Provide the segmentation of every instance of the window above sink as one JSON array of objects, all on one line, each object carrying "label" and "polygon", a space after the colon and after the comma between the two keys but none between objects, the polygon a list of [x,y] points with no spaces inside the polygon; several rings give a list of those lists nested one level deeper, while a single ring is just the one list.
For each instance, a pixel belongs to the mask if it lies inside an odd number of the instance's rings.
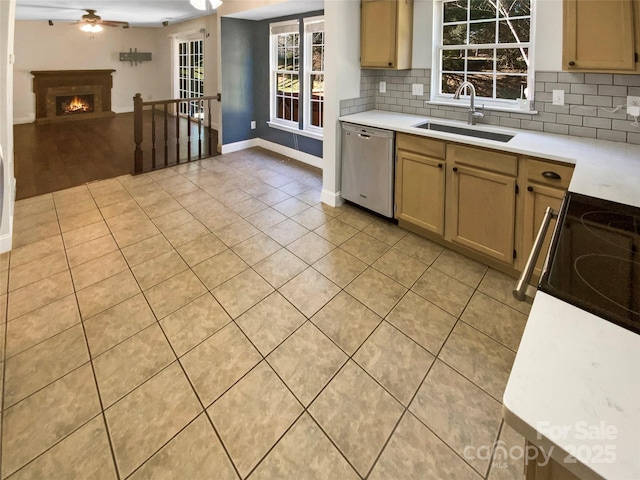
[{"label": "window above sink", "polygon": [[533,57],[532,0],[491,1],[483,0],[438,0],[434,17],[434,42],[437,54],[433,58],[430,103],[460,106],[469,106],[469,97],[465,96],[458,100],[453,100],[453,94],[462,82],[469,81],[474,85],[477,93],[476,105],[491,109],[527,112],[533,110],[534,81],[531,61]]}]

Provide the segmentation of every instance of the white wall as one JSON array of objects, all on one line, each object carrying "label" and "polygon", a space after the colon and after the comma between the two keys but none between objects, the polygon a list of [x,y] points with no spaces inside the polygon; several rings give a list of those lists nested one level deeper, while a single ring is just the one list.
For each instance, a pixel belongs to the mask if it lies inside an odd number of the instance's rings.
[{"label": "white wall", "polygon": [[562,70],[562,37],[563,9],[561,0],[538,0],[535,4],[535,36],[534,67],[536,71],[558,71]]},{"label": "white wall", "polygon": [[[49,26],[45,21],[15,21],[15,39],[16,61],[14,72],[14,95],[13,99],[14,123],[27,123],[35,120],[35,101],[31,70],[113,69],[112,110],[117,113],[133,111],[132,97],[137,93],[141,93],[144,100],[158,100],[172,98],[171,80],[172,76],[171,47],[174,37],[184,32],[198,32],[202,27],[211,34],[205,38],[205,96],[217,93],[216,26],[215,15],[161,28],[106,28],[101,32],[92,35],[82,31],[76,26],[61,22]],[[128,52],[130,48],[152,53],[152,61],[132,66],[129,62],[119,62],[119,52]],[[217,118],[218,103],[213,101],[213,119]]]},{"label": "white wall", "polygon": [[[101,32],[94,34],[83,32],[76,26],[61,22],[49,26],[47,22],[25,21],[17,21],[15,25],[15,40],[16,62],[14,72],[14,123],[32,122],[35,117],[35,96],[32,89],[32,70],[116,69],[113,75],[112,110],[117,113],[131,111],[133,107],[132,97],[137,93],[141,93],[146,100],[150,97],[160,98],[163,91],[163,79],[157,75],[158,56],[162,56],[163,52],[159,52],[156,42],[156,29],[148,28],[106,28]],[[139,52],[151,52],[154,60],[133,66],[126,62],[119,62],[119,52],[128,52],[130,48],[137,48]]]},{"label": "white wall", "polygon": [[2,151],[3,162],[2,167],[2,182],[0,183],[2,202],[0,222],[0,253],[11,250],[12,240],[14,203],[15,195],[15,184],[13,164],[13,110],[12,101],[13,67],[12,63],[14,40],[15,0],[2,0],[0,4],[0,147]]},{"label": "white wall", "polygon": [[342,201],[340,197],[341,175],[341,134],[339,120],[339,105],[341,100],[358,97],[360,93],[360,67],[359,63],[360,53],[360,5],[358,0],[325,0],[325,25],[326,33],[325,56],[325,91],[323,149],[323,180],[322,201],[335,207]]}]

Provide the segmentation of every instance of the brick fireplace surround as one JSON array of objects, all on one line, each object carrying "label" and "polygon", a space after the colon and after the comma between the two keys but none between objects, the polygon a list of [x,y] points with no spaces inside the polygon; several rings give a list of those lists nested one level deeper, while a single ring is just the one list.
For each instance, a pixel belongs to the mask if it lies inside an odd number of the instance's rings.
[{"label": "brick fireplace surround", "polygon": [[[79,120],[115,116],[115,113],[111,111],[111,94],[113,69],[106,70],[68,70],[46,71],[32,71],[33,78],[33,88],[36,98],[36,123],[44,123]],[[61,116],[56,114],[56,97],[67,95],[93,95],[94,101],[93,112],[74,115]]]}]

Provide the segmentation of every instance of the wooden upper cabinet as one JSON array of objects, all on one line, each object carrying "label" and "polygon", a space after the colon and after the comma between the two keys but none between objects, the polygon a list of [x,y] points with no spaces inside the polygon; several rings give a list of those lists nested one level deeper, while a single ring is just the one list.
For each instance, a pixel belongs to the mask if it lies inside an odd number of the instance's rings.
[{"label": "wooden upper cabinet", "polygon": [[636,0],[563,0],[563,69],[573,71],[589,71],[634,72],[639,68],[635,58],[638,44],[638,33],[633,29],[640,29]]},{"label": "wooden upper cabinet", "polygon": [[361,67],[365,68],[390,69],[411,69],[413,8],[412,0],[362,0],[361,5]]}]

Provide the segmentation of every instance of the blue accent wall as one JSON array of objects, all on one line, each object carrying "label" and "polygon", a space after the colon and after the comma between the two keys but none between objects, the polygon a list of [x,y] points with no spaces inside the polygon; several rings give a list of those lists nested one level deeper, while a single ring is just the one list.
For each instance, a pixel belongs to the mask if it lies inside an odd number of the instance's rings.
[{"label": "blue accent wall", "polygon": [[256,137],[256,130],[250,130],[250,121],[255,120],[254,91],[254,36],[253,31],[256,22],[229,18],[221,18],[222,56],[222,123],[223,127],[222,144],[226,144],[250,139]]},{"label": "blue accent wall", "polygon": [[[240,20],[222,17],[221,22],[221,31],[223,98],[222,102],[223,144],[232,143],[257,137],[322,158],[322,141],[270,127],[266,124],[270,117],[270,107],[269,24],[298,18],[303,29],[303,18],[323,15],[323,10],[307,13],[259,21]],[[255,130],[250,130],[250,123],[253,119],[258,123]],[[301,38],[301,50],[305,39]]]}]

